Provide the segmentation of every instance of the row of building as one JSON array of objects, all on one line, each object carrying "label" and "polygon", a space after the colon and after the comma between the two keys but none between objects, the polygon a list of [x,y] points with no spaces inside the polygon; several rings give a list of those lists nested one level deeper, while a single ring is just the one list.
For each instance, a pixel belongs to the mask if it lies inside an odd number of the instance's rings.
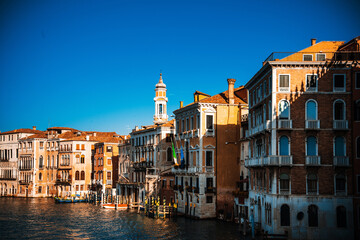
[{"label": "row of building", "polygon": [[20,129],[0,134],[0,179],[1,195],[43,197],[47,196],[84,195],[95,192],[119,196],[120,202],[135,205],[143,205],[148,197],[159,197],[163,203],[176,203],[179,212],[198,218],[218,218],[226,220],[254,221],[259,229],[275,234],[288,233],[289,238],[296,239],[360,238],[360,125],[360,36],[348,42],[335,41],[311,42],[311,46],[298,52],[290,53],[273,53],[265,60],[257,73],[243,86],[235,87],[235,79],[227,79],[228,89],[213,96],[198,91],[194,92],[194,102],[185,106],[181,101],[179,109],[174,111],[175,119],[168,120],[166,88],[161,75],[155,89],[155,113],[152,125],[135,127],[128,136],[121,136],[113,132],[95,132],[56,127],[41,131],[35,129]]}]

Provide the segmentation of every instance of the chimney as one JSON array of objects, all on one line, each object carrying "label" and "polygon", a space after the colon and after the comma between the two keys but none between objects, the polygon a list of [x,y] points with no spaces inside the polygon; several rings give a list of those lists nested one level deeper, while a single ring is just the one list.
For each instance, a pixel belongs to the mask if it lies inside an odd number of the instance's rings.
[{"label": "chimney", "polygon": [[180,108],[183,108],[183,101],[180,101]]},{"label": "chimney", "polygon": [[95,133],[94,131],[93,136],[96,136],[96,132]]},{"label": "chimney", "polygon": [[228,83],[228,87],[229,99],[229,104],[234,104],[234,84],[236,80],[234,79],[227,79]]},{"label": "chimney", "polygon": [[311,41],[311,46],[315,45],[316,43],[316,38],[312,38]]},{"label": "chimney", "polygon": [[86,141],[89,141],[89,135],[86,135]]},{"label": "chimney", "polygon": [[35,130],[36,130],[36,126],[33,126],[32,129]]}]

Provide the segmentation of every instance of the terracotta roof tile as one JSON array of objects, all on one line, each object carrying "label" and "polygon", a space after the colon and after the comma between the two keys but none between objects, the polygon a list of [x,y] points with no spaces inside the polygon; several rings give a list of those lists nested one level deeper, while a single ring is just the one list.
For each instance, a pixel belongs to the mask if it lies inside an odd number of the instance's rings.
[{"label": "terracotta roof tile", "polygon": [[47,139],[47,133],[43,132],[42,133],[38,133],[27,137],[22,138],[19,140],[25,140],[39,138],[43,138]]},{"label": "terracotta roof tile", "polygon": [[43,133],[43,131],[30,129],[25,129],[21,128],[23,129],[17,129],[5,132],[0,133],[0,135],[8,134],[19,133],[35,133],[33,134],[39,133]]}]

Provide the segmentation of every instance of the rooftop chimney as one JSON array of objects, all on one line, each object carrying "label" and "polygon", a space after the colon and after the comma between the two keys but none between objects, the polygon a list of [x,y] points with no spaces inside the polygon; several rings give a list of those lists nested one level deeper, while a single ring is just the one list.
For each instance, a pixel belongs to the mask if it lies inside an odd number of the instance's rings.
[{"label": "rooftop chimney", "polygon": [[180,101],[180,108],[183,108],[183,101]]},{"label": "rooftop chimney", "polygon": [[89,135],[86,135],[86,141],[89,141]]},{"label": "rooftop chimney", "polygon": [[315,45],[316,43],[316,38],[312,38],[311,41],[311,46]]},{"label": "rooftop chimney", "polygon": [[33,126],[32,129],[35,130],[36,130],[36,126]]},{"label": "rooftop chimney", "polygon": [[234,104],[234,84],[236,80],[234,79],[227,79],[228,83],[228,87],[229,99],[229,104]]}]

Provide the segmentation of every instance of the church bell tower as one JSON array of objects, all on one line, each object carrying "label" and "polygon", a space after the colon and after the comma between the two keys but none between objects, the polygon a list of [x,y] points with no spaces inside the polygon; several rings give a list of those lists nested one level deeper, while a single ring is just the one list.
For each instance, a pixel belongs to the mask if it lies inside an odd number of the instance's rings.
[{"label": "church bell tower", "polygon": [[156,85],[155,92],[155,97],[154,99],[155,103],[155,107],[154,124],[160,124],[165,122],[168,120],[167,109],[167,105],[168,99],[166,96],[166,90],[167,92],[166,86],[163,82],[162,75],[160,72],[160,77],[159,81]]}]

